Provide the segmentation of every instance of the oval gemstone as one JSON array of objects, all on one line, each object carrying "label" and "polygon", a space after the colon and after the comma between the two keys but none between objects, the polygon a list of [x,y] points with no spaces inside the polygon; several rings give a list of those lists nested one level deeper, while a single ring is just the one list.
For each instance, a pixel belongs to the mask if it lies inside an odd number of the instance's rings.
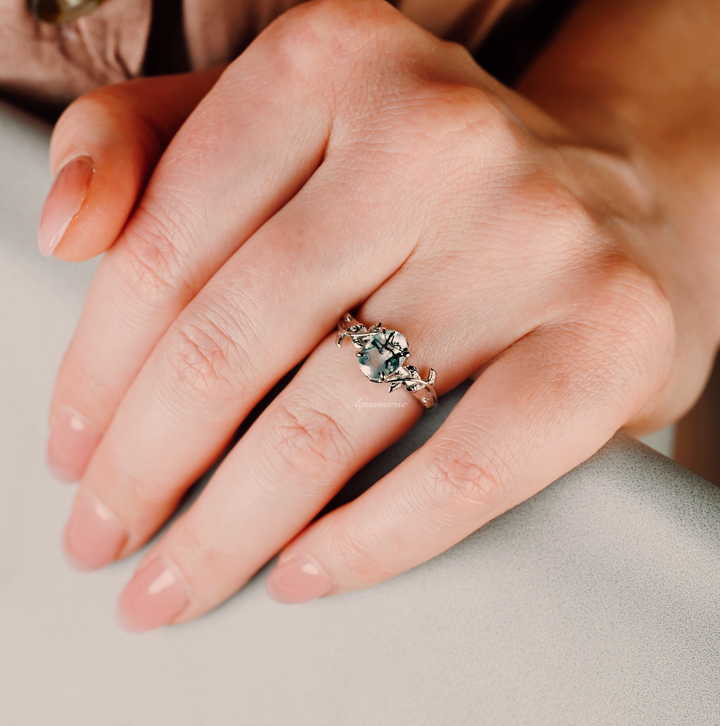
[{"label": "oval gemstone", "polygon": [[387,329],[384,333],[380,331],[372,335],[362,347],[358,359],[361,371],[365,377],[374,382],[383,382],[403,364],[409,353],[408,341],[401,333]]}]

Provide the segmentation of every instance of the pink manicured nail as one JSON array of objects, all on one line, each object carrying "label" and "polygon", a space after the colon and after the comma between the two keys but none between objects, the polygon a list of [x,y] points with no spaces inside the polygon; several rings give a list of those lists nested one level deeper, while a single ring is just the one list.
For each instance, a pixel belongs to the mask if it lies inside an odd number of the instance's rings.
[{"label": "pink manicured nail", "polygon": [[71,483],[79,480],[82,476],[92,455],[103,436],[102,431],[93,423],[73,409],[66,408],[52,427],[46,453],[48,467],[55,477],[64,482]]},{"label": "pink manicured nail", "polygon": [[41,253],[46,256],[51,255],[61,240],[66,230],[73,218],[80,210],[87,195],[94,170],[93,160],[88,156],[80,156],[67,163],[58,174],[45,202],[42,213],[38,234],[38,243]]},{"label": "pink manicured nail", "polygon": [[86,495],[76,503],[65,529],[63,541],[66,557],[77,570],[92,570],[105,566],[114,560],[127,537],[126,529],[109,508],[90,495]]},{"label": "pink manicured nail", "polygon": [[280,563],[269,575],[265,584],[268,594],[277,602],[290,604],[310,601],[327,593],[335,583],[316,562],[303,554],[297,554]]},{"label": "pink manicured nail", "polygon": [[142,632],[168,624],[175,617],[182,612],[190,601],[187,587],[178,570],[164,557],[160,557],[136,572],[121,595],[118,607],[118,618],[122,626],[130,632]]}]

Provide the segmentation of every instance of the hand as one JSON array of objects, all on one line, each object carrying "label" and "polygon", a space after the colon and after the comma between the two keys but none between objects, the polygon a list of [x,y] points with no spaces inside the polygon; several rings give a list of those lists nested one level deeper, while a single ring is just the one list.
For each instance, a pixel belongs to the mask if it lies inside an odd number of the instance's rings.
[{"label": "hand", "polygon": [[[80,567],[95,568],[134,552],[154,535],[191,485],[226,448],[238,426],[272,385],[307,356],[298,373],[231,450],[195,503],[153,545],[120,599],[125,626],[139,630],[191,620],[228,598],[284,546],[267,586],[277,600],[297,602],[381,583],[445,550],[491,519],[527,498],[595,452],[621,427],[647,430],[673,419],[693,402],[710,364],[719,326],[701,325],[703,290],[692,284],[698,266],[680,257],[681,235],[658,211],[654,185],[629,160],[627,149],[604,149],[487,76],[463,49],[424,32],[384,2],[327,0],[298,6],[273,23],[223,74],[175,134],[126,226],[100,265],[78,328],[59,375],[52,408],[51,463],[68,475],[84,473],[64,540],[69,557]],[[438,394],[482,373],[434,437],[358,499],[307,525],[356,470],[412,427],[424,409],[403,391],[412,406],[356,410],[357,399],[387,401],[386,386],[374,386],[360,375],[352,349],[335,347],[335,323],[346,309],[367,325],[379,322],[408,336],[415,366],[436,369]],[[61,125],[65,154],[96,153],[78,133],[73,139],[73,113],[83,114],[82,100]],[[73,225],[81,235],[85,216],[102,216],[106,198],[93,200],[94,185]],[[118,180],[126,198],[142,186]],[[110,248],[115,236],[107,233],[97,245]]]}]

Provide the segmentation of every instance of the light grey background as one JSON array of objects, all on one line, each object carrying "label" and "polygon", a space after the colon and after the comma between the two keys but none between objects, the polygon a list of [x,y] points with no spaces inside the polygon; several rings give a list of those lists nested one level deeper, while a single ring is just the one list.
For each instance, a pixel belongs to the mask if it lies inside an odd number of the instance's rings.
[{"label": "light grey background", "polygon": [[673,445],[674,440],[675,426],[673,425],[639,438],[642,442],[666,456],[672,457]]},{"label": "light grey background", "polygon": [[[720,724],[720,628],[718,624],[720,491],[634,441],[620,436],[589,462],[426,565],[377,588],[299,606],[280,606],[266,598],[261,576],[221,608],[191,624],[135,636],[122,632],[113,619],[116,597],[134,569],[136,557],[93,574],[78,574],[64,562],[58,544],[75,488],[54,482],[43,466],[47,409],[55,372],[78,316],[94,264],[70,265],[39,257],[35,241],[36,220],[47,188],[46,130],[5,112],[0,115],[0,595],[0,724],[16,726],[312,726],[481,724],[514,726]],[[432,416],[362,474],[368,481],[418,445],[443,418]],[[445,415],[463,389],[442,401]]]}]

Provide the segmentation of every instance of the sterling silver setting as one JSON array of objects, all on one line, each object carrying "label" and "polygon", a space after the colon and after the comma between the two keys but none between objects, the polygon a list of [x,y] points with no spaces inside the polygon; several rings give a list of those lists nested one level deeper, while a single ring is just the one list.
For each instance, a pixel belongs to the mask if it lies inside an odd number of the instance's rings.
[{"label": "sterling silver setting", "polygon": [[389,383],[389,393],[402,387],[419,399],[425,408],[432,409],[437,403],[437,394],[435,390],[436,372],[430,367],[427,380],[423,380],[415,366],[403,364],[410,355],[407,339],[396,330],[385,330],[380,322],[367,329],[348,312],[339,319],[336,345],[341,348],[344,338],[349,338],[357,350],[356,354],[361,372],[367,379],[375,383]]}]

